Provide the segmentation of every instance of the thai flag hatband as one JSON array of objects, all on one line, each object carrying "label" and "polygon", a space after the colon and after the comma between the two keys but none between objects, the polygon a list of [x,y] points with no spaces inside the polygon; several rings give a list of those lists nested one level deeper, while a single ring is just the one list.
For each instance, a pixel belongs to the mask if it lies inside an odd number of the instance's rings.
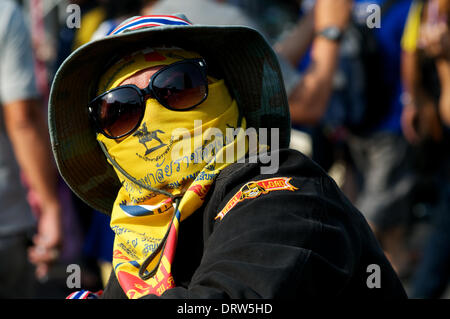
[{"label": "thai flag hatband", "polygon": [[153,15],[151,16],[142,16],[134,18],[124,22],[112,31],[111,31],[109,35],[115,35],[120,34],[128,30],[135,30],[140,28],[166,25],[193,25],[185,19],[180,18],[176,16],[164,15]]}]

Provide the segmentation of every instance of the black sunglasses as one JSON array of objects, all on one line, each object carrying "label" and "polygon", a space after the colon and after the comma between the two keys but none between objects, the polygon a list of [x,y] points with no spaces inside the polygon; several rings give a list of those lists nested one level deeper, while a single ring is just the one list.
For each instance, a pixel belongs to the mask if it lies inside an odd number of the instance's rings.
[{"label": "black sunglasses", "polygon": [[207,98],[208,94],[207,66],[204,59],[199,58],[197,59],[188,59],[171,64],[162,68],[153,74],[146,88],[141,89],[135,85],[123,85],[105,92],[92,100],[88,105],[88,113],[98,132],[112,139],[117,139],[122,138],[130,134],[138,128],[141,122],[145,112],[146,100],[149,98],[154,98],[162,105],[168,109],[178,111],[187,111],[199,105]]}]

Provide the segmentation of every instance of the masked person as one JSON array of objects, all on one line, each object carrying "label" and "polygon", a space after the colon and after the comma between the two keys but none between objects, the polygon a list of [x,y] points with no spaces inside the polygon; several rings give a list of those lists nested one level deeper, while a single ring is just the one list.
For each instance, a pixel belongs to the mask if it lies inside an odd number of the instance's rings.
[{"label": "masked person", "polygon": [[[49,120],[53,149],[61,174],[76,194],[93,207],[111,216],[111,226],[115,234],[113,254],[113,271],[101,298],[283,298],[332,296],[349,297],[405,298],[405,292],[361,214],[349,203],[332,180],[314,163],[302,154],[288,149],[290,133],[289,110],[280,70],[274,52],[258,32],[248,27],[192,25],[184,16],[143,16],[127,20],[104,38],[87,44],[76,51],[63,63],[54,79],[49,106]],[[74,292],[69,298],[95,297],[89,291]]]}]

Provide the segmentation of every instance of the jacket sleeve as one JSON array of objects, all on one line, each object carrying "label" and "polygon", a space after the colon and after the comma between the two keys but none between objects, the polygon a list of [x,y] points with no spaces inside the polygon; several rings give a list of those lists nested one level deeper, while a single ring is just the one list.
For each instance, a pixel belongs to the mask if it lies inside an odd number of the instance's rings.
[{"label": "jacket sleeve", "polygon": [[313,296],[336,295],[349,279],[352,270],[355,250],[347,233],[339,222],[327,224],[323,222],[323,212],[325,206],[321,198],[314,195],[302,194],[298,192],[280,191],[262,195],[257,198],[245,200],[237,205],[221,220],[216,221],[212,232],[206,242],[203,257],[200,264],[187,288],[178,287],[165,292],[161,297],[166,298],[292,298],[304,296]]}]

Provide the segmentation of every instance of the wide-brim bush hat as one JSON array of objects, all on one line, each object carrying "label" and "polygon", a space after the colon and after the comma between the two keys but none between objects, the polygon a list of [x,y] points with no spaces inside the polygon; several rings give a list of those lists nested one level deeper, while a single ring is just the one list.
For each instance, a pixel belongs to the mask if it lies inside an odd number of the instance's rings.
[{"label": "wide-brim bush hat", "polygon": [[267,128],[270,135],[270,128],[279,128],[279,142],[280,148],[288,147],[290,136],[290,122],[289,109],[282,75],[276,55],[267,41],[257,30],[243,26],[227,26],[193,25],[182,14],[172,16],[145,16],[131,18],[125,21],[107,36],[88,43],[74,51],[60,66],[53,80],[49,102],[49,125],[52,148],[60,174],[75,194],[96,210],[109,214],[121,185],[114,170],[109,164],[96,139],[96,134],[89,121],[87,105],[96,95],[98,80],[111,60],[146,47],[156,47],[164,45],[176,46],[197,52],[205,58],[209,66],[220,70],[231,93],[237,101],[240,111],[246,118],[248,127]]}]

